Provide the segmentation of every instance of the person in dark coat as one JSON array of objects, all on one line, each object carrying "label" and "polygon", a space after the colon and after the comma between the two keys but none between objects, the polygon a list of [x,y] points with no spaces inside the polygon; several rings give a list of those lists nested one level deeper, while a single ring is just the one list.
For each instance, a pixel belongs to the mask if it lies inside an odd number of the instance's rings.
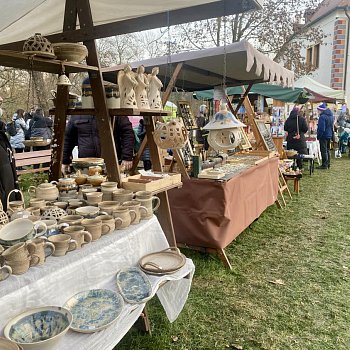
[{"label": "person in dark coat", "polygon": [[203,128],[209,121],[207,113],[208,110],[206,105],[201,105],[199,109],[199,114],[196,119],[197,126],[198,128],[196,131],[196,140],[199,144],[204,145],[204,150],[208,150],[209,146],[207,139],[208,133],[209,132],[203,129]]},{"label": "person in dark coat", "polygon": [[[63,167],[62,171],[66,172],[71,163],[73,147],[78,146],[78,154],[79,158],[92,157],[101,157],[101,148],[97,125],[95,116],[87,115],[77,115],[71,117],[66,127],[63,154]],[[131,123],[127,117],[119,116],[115,116],[114,137],[118,158],[123,168],[129,170],[132,166],[134,143],[134,133]]]},{"label": "person in dark coat", "polygon": [[[296,150],[300,154],[308,154],[306,141],[305,134],[308,130],[306,119],[299,114],[299,109],[295,107],[291,112],[284,125],[284,129],[287,133],[287,148],[288,150],[292,149]],[[301,170],[302,166],[302,159],[297,159],[297,165]]]},{"label": "person in dark coat", "polygon": [[5,213],[7,209],[7,197],[10,192],[14,189],[18,188],[18,183],[17,179],[15,162],[10,144],[6,134],[3,130],[0,130],[0,200],[4,209]]},{"label": "person in dark coat", "polygon": [[319,118],[317,128],[317,138],[319,141],[322,160],[322,165],[316,168],[319,169],[330,169],[330,141],[332,140],[334,131],[334,117],[332,111],[328,108],[326,103],[322,103],[317,109],[319,113]]},{"label": "person in dark coat", "polygon": [[[146,146],[144,150],[142,155],[142,159],[144,167],[144,170],[151,170],[152,168],[152,164],[150,158],[150,151],[148,146]],[[140,119],[139,124],[137,128],[137,135],[139,139],[139,140],[141,144],[143,140],[146,135],[146,127],[143,119]]]}]

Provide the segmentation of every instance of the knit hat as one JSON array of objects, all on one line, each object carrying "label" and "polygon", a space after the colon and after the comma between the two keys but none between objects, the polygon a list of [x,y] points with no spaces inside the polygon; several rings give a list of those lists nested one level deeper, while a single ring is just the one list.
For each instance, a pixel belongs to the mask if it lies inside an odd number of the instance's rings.
[{"label": "knit hat", "polygon": [[321,111],[325,111],[327,108],[327,104],[323,102],[322,104],[317,107],[317,110]]}]

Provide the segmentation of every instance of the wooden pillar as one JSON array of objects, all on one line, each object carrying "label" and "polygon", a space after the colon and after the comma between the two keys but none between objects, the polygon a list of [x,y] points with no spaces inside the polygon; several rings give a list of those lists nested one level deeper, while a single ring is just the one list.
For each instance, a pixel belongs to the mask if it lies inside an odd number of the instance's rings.
[{"label": "wooden pillar", "polygon": [[54,120],[54,129],[52,147],[52,153],[50,169],[49,174],[49,181],[58,180],[61,176],[61,168],[63,152],[64,141],[64,137],[66,122],[66,109],[68,104],[69,94],[69,86],[61,86],[63,85],[57,87],[56,106],[56,110]]}]

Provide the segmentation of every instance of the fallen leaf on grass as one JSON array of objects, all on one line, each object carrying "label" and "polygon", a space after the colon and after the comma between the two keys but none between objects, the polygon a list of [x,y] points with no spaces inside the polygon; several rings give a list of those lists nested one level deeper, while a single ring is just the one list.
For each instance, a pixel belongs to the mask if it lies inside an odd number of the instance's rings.
[{"label": "fallen leaf on grass", "polygon": [[285,285],[285,283],[282,279],[278,279],[273,281],[271,280],[267,282],[278,285]]},{"label": "fallen leaf on grass", "polygon": [[173,342],[177,342],[178,341],[178,337],[176,336],[171,336]]}]

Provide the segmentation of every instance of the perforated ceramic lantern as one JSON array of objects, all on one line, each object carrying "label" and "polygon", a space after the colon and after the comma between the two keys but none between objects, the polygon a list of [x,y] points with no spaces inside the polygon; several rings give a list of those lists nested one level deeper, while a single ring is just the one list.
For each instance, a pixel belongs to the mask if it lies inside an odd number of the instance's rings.
[{"label": "perforated ceramic lantern", "polygon": [[165,123],[157,123],[157,127],[153,134],[155,142],[159,148],[166,149],[179,149],[184,147],[188,138],[187,131],[183,125],[179,121],[175,120],[170,121]]},{"label": "perforated ceramic lantern", "polygon": [[35,33],[35,35],[31,37],[26,40],[23,46],[23,53],[27,55],[34,55],[46,58],[54,58],[56,57],[54,53],[53,47],[50,41],[39,33]]},{"label": "perforated ceramic lantern", "polygon": [[243,123],[236,119],[234,115],[229,111],[227,109],[226,104],[221,104],[221,110],[215,114],[214,118],[206,125],[205,124],[204,129],[209,130],[208,138],[208,142],[210,146],[214,149],[218,151],[224,151],[236,148],[242,141],[240,128],[245,127]]}]

